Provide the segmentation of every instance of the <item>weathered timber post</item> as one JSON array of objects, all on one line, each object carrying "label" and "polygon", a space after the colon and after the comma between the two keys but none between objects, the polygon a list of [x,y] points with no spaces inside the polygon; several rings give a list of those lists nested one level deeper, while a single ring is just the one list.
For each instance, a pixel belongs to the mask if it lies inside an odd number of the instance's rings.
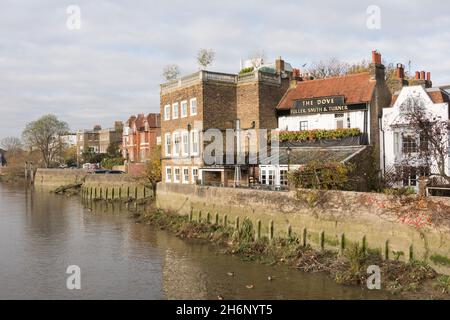
[{"label": "weathered timber post", "polygon": [[409,262],[413,262],[414,260],[414,256],[413,245],[411,244],[409,248]]},{"label": "weathered timber post", "polygon": [[114,200],[115,196],[115,189],[113,186],[112,190],[112,194],[111,199]]},{"label": "weathered timber post", "polygon": [[288,224],[287,229],[287,237],[290,239],[292,236],[292,228],[290,224]]},{"label": "weathered timber post", "polygon": [[146,189],[144,185],[143,190],[143,198],[146,198]]},{"label": "weathered timber post", "polygon": [[239,222],[239,217],[236,217],[235,224],[235,229],[239,231],[240,223],[239,225],[240,220]]},{"label": "weathered timber post", "polygon": [[305,247],[307,246],[307,230],[308,229],[304,228],[302,230],[302,246]]},{"label": "weathered timber post", "polygon": [[90,199],[94,198],[93,197],[93,187],[90,187]]},{"label": "weathered timber post", "polygon": [[211,218],[210,212],[207,212],[207,222],[209,225]]},{"label": "weathered timber post", "polygon": [[108,200],[109,193],[109,189],[107,186],[105,194],[105,199]]},{"label": "weathered timber post", "polygon": [[123,188],[122,184],[119,188],[119,196],[118,194],[120,200],[121,198],[122,200],[122,186]]},{"label": "weathered timber post", "polygon": [[135,199],[138,199],[138,188],[139,187],[135,186]]},{"label": "weathered timber post", "polygon": [[269,227],[269,240],[273,240],[274,236],[274,224],[273,220],[270,220]]},{"label": "weathered timber post", "polygon": [[261,220],[258,219],[257,222],[256,234],[256,238],[258,241],[261,237]]},{"label": "weathered timber post", "polygon": [[193,218],[193,212],[191,207],[191,211],[189,213],[189,222],[192,222]]},{"label": "weathered timber post", "polygon": [[339,254],[342,256],[344,255],[346,243],[345,242],[345,233],[342,233],[340,236],[340,250]]},{"label": "weathered timber post", "polygon": [[367,242],[366,235],[364,235],[362,239],[362,252],[365,256],[366,255],[367,249]]},{"label": "weathered timber post", "polygon": [[325,248],[325,232],[323,231],[321,231],[319,237],[320,246],[321,250],[324,250]]},{"label": "weathered timber post", "polygon": [[215,225],[218,225],[219,223],[219,215],[217,212],[215,215]]},{"label": "weathered timber post", "polygon": [[225,214],[223,219],[223,223],[224,227],[227,227],[228,222],[228,218],[227,214]]},{"label": "weathered timber post", "polygon": [[198,222],[201,223],[202,217],[202,213],[203,212],[199,211],[198,216]]},{"label": "weathered timber post", "polygon": [[127,186],[127,197],[129,200],[130,196],[130,186]]}]

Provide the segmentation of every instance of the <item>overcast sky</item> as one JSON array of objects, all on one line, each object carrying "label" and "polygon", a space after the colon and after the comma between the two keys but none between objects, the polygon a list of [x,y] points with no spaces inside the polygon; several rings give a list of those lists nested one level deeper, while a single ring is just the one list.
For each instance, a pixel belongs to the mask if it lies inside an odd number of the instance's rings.
[{"label": "overcast sky", "polygon": [[[199,48],[212,48],[216,53],[216,59],[210,70],[235,73],[239,71],[240,61],[256,50],[262,50],[271,61],[279,55],[296,67],[333,56],[348,63],[370,58],[372,49],[378,49],[387,61],[407,63],[412,60],[411,71],[422,70],[430,71],[435,85],[450,84],[450,1],[323,1],[266,1],[262,0],[218,1],[212,0],[178,1],[60,0],[0,0],[0,138],[12,135],[19,136],[26,123],[51,112],[67,122],[73,131],[99,124],[105,127],[111,126],[114,120],[126,120],[130,114],[138,113],[159,112],[159,85],[162,81],[162,69],[165,64],[177,63],[184,75],[197,70],[195,56]],[[66,24],[68,18],[67,9],[68,5],[77,5],[81,10],[81,29],[70,30]],[[381,29],[367,29],[367,7],[377,5],[381,10]]]}]

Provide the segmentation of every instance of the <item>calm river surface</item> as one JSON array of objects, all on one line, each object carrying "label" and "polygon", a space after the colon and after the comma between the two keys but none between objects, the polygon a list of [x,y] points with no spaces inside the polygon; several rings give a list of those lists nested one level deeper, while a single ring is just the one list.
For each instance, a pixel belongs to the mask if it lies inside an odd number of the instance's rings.
[{"label": "calm river surface", "polygon": [[[182,240],[166,232],[153,229],[147,225],[137,224],[126,214],[124,209],[100,204],[91,210],[86,208],[78,197],[69,198],[51,194],[47,191],[26,191],[24,187],[0,184],[0,299],[216,299],[219,294],[226,299],[388,299],[390,294],[337,285],[324,274],[306,274],[283,266],[268,266],[243,262],[236,257],[227,256],[220,253],[208,243]],[[66,270],[69,265],[78,265],[81,269],[81,290],[67,290],[66,285]],[[228,276],[227,272],[235,272],[235,277]],[[253,290],[245,287],[250,284],[254,285]],[[272,276],[274,280],[268,281],[267,276]]]}]

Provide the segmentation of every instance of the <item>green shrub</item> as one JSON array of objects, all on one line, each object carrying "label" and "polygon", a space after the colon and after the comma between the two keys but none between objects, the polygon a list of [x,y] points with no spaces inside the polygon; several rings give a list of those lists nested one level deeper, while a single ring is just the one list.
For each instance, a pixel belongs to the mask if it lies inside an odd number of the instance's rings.
[{"label": "green shrub", "polygon": [[254,67],[246,67],[248,68],[243,68],[239,73],[239,75],[241,75],[252,72],[254,71]]},{"label": "green shrub", "polygon": [[321,130],[317,129],[313,130],[297,131],[283,131],[279,133],[279,141],[284,142],[296,142],[313,141],[327,139],[337,140],[349,137],[354,137],[362,135],[360,129],[356,128],[342,128],[344,129],[326,130]]},{"label": "green shrub", "polygon": [[124,164],[124,159],[122,158],[104,158],[101,162],[101,167],[107,169],[111,169],[115,166],[119,166]]}]

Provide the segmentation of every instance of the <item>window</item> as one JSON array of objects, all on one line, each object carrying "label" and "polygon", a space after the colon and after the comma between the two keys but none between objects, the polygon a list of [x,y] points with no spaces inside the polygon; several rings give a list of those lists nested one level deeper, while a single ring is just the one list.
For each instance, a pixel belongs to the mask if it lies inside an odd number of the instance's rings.
[{"label": "window", "polygon": [[351,128],[351,119],[349,113],[347,116],[347,128]]},{"label": "window", "polygon": [[164,120],[170,120],[170,105],[166,105],[164,108]]},{"label": "window", "polygon": [[181,179],[181,172],[180,168],[176,167],[175,169],[174,167],[174,181],[175,183],[179,183]]},{"label": "window", "polygon": [[267,177],[266,170],[262,169],[264,170],[261,170],[261,184],[263,184],[263,185],[267,184]]},{"label": "window", "polygon": [[308,129],[308,121],[300,121],[300,131],[307,131]]},{"label": "window", "polygon": [[416,138],[410,135],[403,135],[402,138],[402,149],[404,154],[408,154],[417,152],[418,151],[417,140]]},{"label": "window", "polygon": [[191,153],[194,155],[198,155],[199,153],[199,135],[198,131],[193,131],[191,132],[192,148]]},{"label": "window", "polygon": [[197,115],[197,100],[198,99],[194,98],[190,100],[190,115],[192,116]]},{"label": "window", "polygon": [[187,117],[188,116],[187,111],[187,101],[182,101],[181,104],[181,118]]},{"label": "window", "polygon": [[189,183],[189,168],[185,167],[183,169],[183,178],[182,182],[186,184]]},{"label": "window", "polygon": [[170,167],[166,167],[166,182],[170,183],[172,180],[172,168]]},{"label": "window", "polygon": [[166,156],[170,156],[171,152],[171,135],[170,133],[166,133],[165,136],[165,152]]},{"label": "window", "polygon": [[180,153],[180,134],[177,132],[176,131],[173,135],[174,142],[173,153],[174,156],[178,156]]},{"label": "window", "polygon": [[268,170],[268,184],[270,185],[274,185],[275,173],[275,171],[273,170]]},{"label": "window", "polygon": [[183,155],[188,156],[189,154],[189,133],[187,132],[183,132],[182,138],[183,146]]},{"label": "window", "polygon": [[281,169],[280,172],[280,185],[283,186],[287,186],[288,184],[288,173],[287,169]]},{"label": "window", "polygon": [[199,175],[198,168],[192,168],[192,181],[195,185],[197,181],[199,179]]},{"label": "window", "polygon": [[178,119],[179,110],[179,106],[178,103],[174,103],[173,105],[172,116],[173,119]]}]

